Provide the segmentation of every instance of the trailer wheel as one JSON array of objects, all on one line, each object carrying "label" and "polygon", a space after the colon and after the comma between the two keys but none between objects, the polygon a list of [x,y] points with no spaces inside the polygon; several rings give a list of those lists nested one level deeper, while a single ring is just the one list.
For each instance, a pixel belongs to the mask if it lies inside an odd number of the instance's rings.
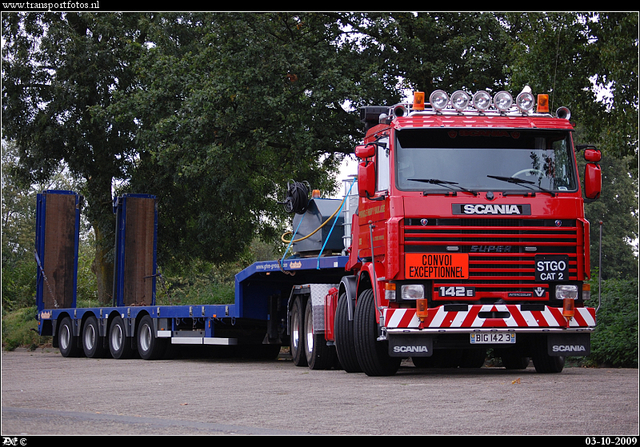
[{"label": "trailer wheel", "polygon": [[131,358],[133,355],[133,349],[131,346],[131,338],[126,336],[124,320],[118,315],[114,319],[111,324],[109,332],[109,349],[111,354],[114,359],[122,359]]},{"label": "trailer wheel", "polygon": [[291,337],[290,345],[293,362],[296,366],[306,366],[308,365],[305,353],[304,326],[304,300],[299,296],[294,299],[294,300],[291,310],[291,332],[290,339]]},{"label": "trailer wheel", "polygon": [[539,373],[561,373],[564,367],[565,359],[563,356],[549,356],[547,349],[547,336],[543,336],[533,342],[532,349],[532,358],[535,369]]},{"label": "trailer wheel", "polygon": [[336,362],[335,346],[327,346],[324,334],[314,334],[313,315],[313,307],[311,301],[308,301],[306,306],[304,323],[305,337],[305,353],[308,366],[313,370],[323,370],[332,368]]},{"label": "trailer wheel", "polygon": [[58,344],[61,355],[65,357],[76,357],[80,355],[81,351],[77,337],[73,337],[73,328],[71,319],[68,317],[64,317],[61,322],[58,328]]},{"label": "trailer wheel", "polygon": [[88,317],[83,326],[82,337],[82,346],[85,356],[89,358],[97,358],[104,357],[106,353],[106,348],[105,350],[103,337],[99,337],[99,329],[98,322],[95,316]]},{"label": "trailer wheel", "polygon": [[360,365],[367,376],[387,376],[394,375],[397,371],[403,358],[397,357],[390,357],[388,354],[388,341],[378,341],[378,329],[376,321],[376,313],[375,302],[372,289],[367,289],[360,294],[356,306],[354,320],[355,350]]},{"label": "trailer wheel", "polygon": [[348,373],[361,372],[362,370],[359,365],[355,350],[353,322],[348,320],[348,298],[345,292],[340,295],[337,306],[334,323],[334,337],[337,357],[341,367]]},{"label": "trailer wheel", "polygon": [[138,351],[142,359],[149,360],[154,360],[163,356],[166,350],[168,339],[158,338],[155,335],[153,320],[149,315],[144,315],[138,325],[137,340]]}]

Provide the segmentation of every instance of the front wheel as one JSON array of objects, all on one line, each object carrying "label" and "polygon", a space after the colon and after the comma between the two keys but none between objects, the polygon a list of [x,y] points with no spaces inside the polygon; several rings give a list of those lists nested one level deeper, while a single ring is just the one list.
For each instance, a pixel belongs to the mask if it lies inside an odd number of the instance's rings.
[{"label": "front wheel", "polygon": [[539,373],[560,373],[564,369],[565,359],[563,356],[551,356],[548,354],[547,341],[547,337],[544,336],[535,341],[532,347],[532,358],[535,369]]},{"label": "front wheel", "polygon": [[369,376],[387,376],[394,375],[397,371],[403,358],[397,357],[390,357],[388,354],[388,341],[378,341],[378,328],[376,320],[376,312],[375,301],[372,289],[367,289],[361,293],[356,306],[354,320],[355,348],[358,361],[364,372]]},{"label": "front wheel", "polygon": [[363,372],[358,362],[355,350],[354,331],[353,326],[354,322],[348,318],[349,308],[348,296],[344,292],[339,298],[334,321],[334,337],[336,352],[340,366],[348,373]]}]

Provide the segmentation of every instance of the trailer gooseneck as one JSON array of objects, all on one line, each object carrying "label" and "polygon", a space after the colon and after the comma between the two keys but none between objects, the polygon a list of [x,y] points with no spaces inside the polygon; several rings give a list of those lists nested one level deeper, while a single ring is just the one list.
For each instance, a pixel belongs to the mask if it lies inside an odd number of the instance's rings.
[{"label": "trailer gooseneck", "polygon": [[[361,118],[367,130],[363,143],[354,149],[359,161],[357,176],[347,182],[343,201],[311,196],[305,184],[290,184],[290,194],[283,204],[294,215],[291,235],[286,235],[287,253],[282,259],[255,263],[236,275],[234,304],[158,306],[155,301],[157,219],[156,196],[133,194],[116,198],[114,209],[117,215],[114,301],[111,307],[77,308],[75,300],[79,206],[80,196],[69,191],[48,191],[38,196],[36,255],[38,266],[37,302],[40,334],[51,336],[63,355],[159,358],[183,345],[223,346],[247,354],[274,358],[282,346],[290,346],[294,364],[315,369],[338,368],[371,376],[395,374],[402,359],[410,357],[417,367],[480,367],[490,347],[507,368],[525,368],[532,359],[537,372],[561,372],[567,355],[587,355],[596,321],[587,281],[590,277],[589,224],[584,215],[584,201],[598,199],[601,187],[600,152],[593,147],[575,147],[569,110],[561,107],[553,117],[548,110],[548,98],[523,92],[514,100],[508,92],[465,94],[434,91],[426,104],[422,92],[415,93],[413,104],[361,108]],[[587,161],[582,181],[578,174],[576,154],[581,152]]]}]

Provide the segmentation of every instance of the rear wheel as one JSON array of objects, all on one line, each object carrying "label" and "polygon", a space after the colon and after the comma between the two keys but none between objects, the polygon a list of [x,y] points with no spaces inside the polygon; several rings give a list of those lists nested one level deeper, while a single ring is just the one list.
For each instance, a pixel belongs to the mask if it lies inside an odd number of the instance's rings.
[{"label": "rear wheel", "polygon": [[64,357],[76,357],[80,355],[81,349],[78,342],[78,338],[73,336],[73,328],[71,319],[68,317],[64,317],[60,323],[58,330],[58,344],[60,352]]},{"label": "rear wheel", "polygon": [[324,334],[314,334],[313,313],[312,301],[308,301],[306,306],[304,322],[305,344],[305,349],[306,359],[309,367],[314,370],[319,370],[330,369],[336,362],[335,347],[327,345]]},{"label": "rear wheel", "polygon": [[353,321],[348,319],[348,297],[344,292],[339,298],[334,321],[334,338],[337,356],[341,367],[348,373],[357,372],[361,372],[362,370],[359,365],[355,349]]},{"label": "rear wheel", "polygon": [[354,329],[356,354],[360,365],[367,376],[385,376],[394,375],[397,371],[403,358],[397,357],[390,357],[388,354],[388,341],[378,341],[378,329],[376,319],[376,313],[375,302],[372,289],[367,289],[360,294],[356,307],[354,321]]},{"label": "rear wheel", "polygon": [[109,332],[109,349],[113,358],[118,359],[132,358],[134,352],[131,343],[131,338],[126,336],[124,320],[118,315],[114,319],[111,324]]},{"label": "rear wheel", "polygon": [[98,358],[106,356],[106,350],[104,347],[104,337],[99,337],[99,329],[98,322],[95,316],[88,317],[83,326],[82,337],[82,346],[85,356],[89,358]]},{"label": "rear wheel", "polygon": [[157,359],[163,356],[166,350],[168,338],[157,338],[155,334],[153,320],[149,315],[145,315],[141,320],[138,326],[137,337],[137,345],[139,354],[142,359],[149,360]]},{"label": "rear wheel", "polygon": [[304,300],[299,296],[294,299],[291,309],[291,324],[290,344],[293,363],[297,366],[308,366],[305,352],[304,329]]}]

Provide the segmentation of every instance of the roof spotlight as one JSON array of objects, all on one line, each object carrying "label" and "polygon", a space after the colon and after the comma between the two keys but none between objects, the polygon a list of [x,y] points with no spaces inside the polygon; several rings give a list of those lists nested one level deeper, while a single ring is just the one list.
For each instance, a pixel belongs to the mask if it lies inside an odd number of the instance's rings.
[{"label": "roof spotlight", "polygon": [[492,99],[490,94],[486,91],[479,91],[474,94],[473,99],[473,104],[476,109],[482,112],[488,109],[491,105]]},{"label": "roof spotlight", "polygon": [[451,102],[454,109],[460,112],[466,109],[470,101],[470,98],[468,94],[461,90],[456,90],[451,96]]},{"label": "roof spotlight", "polygon": [[513,99],[510,93],[506,91],[500,91],[494,96],[493,101],[495,106],[500,112],[504,112],[508,111],[511,107],[513,103]]},{"label": "roof spotlight", "polygon": [[432,107],[438,111],[443,109],[447,106],[449,99],[447,93],[442,90],[437,90],[432,92],[430,96],[430,102]]},{"label": "roof spotlight", "polygon": [[531,111],[536,103],[533,95],[529,92],[521,92],[516,99],[516,105],[519,110],[524,113],[527,113]]}]

